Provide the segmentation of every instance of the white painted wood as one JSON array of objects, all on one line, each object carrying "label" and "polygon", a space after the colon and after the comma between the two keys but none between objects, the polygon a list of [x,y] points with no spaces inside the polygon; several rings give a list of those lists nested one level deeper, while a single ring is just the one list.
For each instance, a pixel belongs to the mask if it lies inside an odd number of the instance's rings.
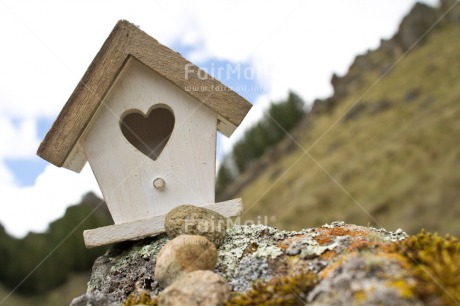
[{"label": "white painted wood", "polygon": [[[84,230],[84,239],[86,247],[89,248],[115,243],[128,240],[136,240],[157,235],[165,231],[164,226],[165,215],[155,216],[135,221],[103,227],[91,230]],[[217,212],[227,218],[238,216],[242,213],[243,209],[242,201],[240,198],[223,202],[204,205],[203,207]]]},{"label": "white painted wood", "polygon": [[78,173],[80,173],[87,161],[87,159],[83,149],[80,143],[78,142],[73,148],[70,154],[67,158],[63,166],[63,167]]},{"label": "white painted wood", "polygon": [[[87,134],[88,134],[97,114],[99,114],[103,108],[107,108],[104,104],[108,97],[110,97],[114,89],[116,84],[119,84],[119,80],[123,79],[126,73],[131,66],[132,61],[130,58],[118,75],[115,81],[109,89],[106,95],[105,99],[97,109],[94,115],[88,124],[88,126],[85,131],[81,136],[62,166],[67,169],[75,172],[80,173],[83,168],[89,160],[87,156],[83,147],[83,140]],[[100,185],[98,186],[102,189]]]},{"label": "white painted wood", "polygon": [[[115,223],[119,224],[166,214],[177,205],[188,204],[199,206],[215,202],[215,152],[218,115],[209,108],[152,70],[134,59],[131,59],[115,83],[80,140],[82,146],[101,189]],[[154,161],[133,147],[123,135],[120,128],[120,120],[126,112],[134,109],[146,114],[155,105],[166,105],[174,112],[175,124],[171,137],[158,159]],[[160,191],[153,187],[153,182],[157,177],[165,180],[166,188]]]},{"label": "white painted wood", "polygon": [[228,218],[238,216],[243,212],[243,205],[241,197],[236,199],[234,199],[222,202],[214,203],[201,206],[207,209],[212,210],[220,214],[226,218]]},{"label": "white painted wood", "polygon": [[220,131],[225,135],[229,137],[231,137],[228,135],[232,135],[236,128],[236,127],[226,120],[224,119],[226,118],[219,117],[218,126],[218,130]]}]

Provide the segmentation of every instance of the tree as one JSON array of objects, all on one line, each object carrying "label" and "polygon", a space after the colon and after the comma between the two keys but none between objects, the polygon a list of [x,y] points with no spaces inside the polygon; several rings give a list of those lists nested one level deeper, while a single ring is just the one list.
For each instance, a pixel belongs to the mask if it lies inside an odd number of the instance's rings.
[{"label": "tree", "polygon": [[231,171],[230,171],[229,167],[226,163],[226,159],[225,157],[220,166],[217,174],[216,187],[216,194],[218,195],[222,194],[227,186],[233,182],[234,178]]},{"label": "tree", "polygon": [[231,155],[235,163],[237,169],[239,173],[243,173],[251,162],[259,158],[269,149],[286,137],[286,132],[289,132],[300,120],[305,115],[304,102],[296,93],[289,92],[287,99],[270,105],[268,110],[260,120],[245,132],[243,137],[234,145]]}]

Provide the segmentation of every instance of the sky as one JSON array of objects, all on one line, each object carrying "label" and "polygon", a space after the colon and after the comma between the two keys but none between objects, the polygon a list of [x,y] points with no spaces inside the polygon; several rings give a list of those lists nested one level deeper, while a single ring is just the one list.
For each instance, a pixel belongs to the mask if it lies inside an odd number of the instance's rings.
[{"label": "sky", "polygon": [[[390,38],[395,32],[401,19],[414,4],[414,0],[315,0],[296,0],[272,1],[268,0],[184,1],[48,1],[0,0],[0,212],[0,222],[10,235],[23,238],[29,231],[44,232],[50,222],[62,216],[69,205],[78,203],[84,193],[91,191],[102,196],[88,164],[79,174],[52,165],[36,156],[38,146],[58,114],[117,21],[123,18],[137,25],[147,33],[219,79],[255,105],[231,138],[219,137],[217,150],[219,158],[231,149],[232,144],[260,117],[271,101],[281,101],[291,89],[298,93],[308,104],[317,98],[324,98],[332,94],[330,80],[333,73],[340,75],[345,74],[354,57],[378,46],[381,38]],[[436,5],[438,0],[425,0],[427,4]]]}]

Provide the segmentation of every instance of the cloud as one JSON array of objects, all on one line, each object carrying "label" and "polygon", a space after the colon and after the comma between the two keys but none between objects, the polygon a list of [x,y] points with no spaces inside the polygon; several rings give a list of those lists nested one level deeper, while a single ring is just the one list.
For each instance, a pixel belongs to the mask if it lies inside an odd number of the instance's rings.
[{"label": "cloud", "polygon": [[[48,165],[43,173],[39,175],[34,186],[30,187],[15,187],[10,184],[8,188],[4,189],[5,182],[2,182],[2,186],[0,194],[1,207],[0,222],[5,226],[8,233],[17,237],[21,237],[27,234],[29,231],[42,232],[46,230],[50,221],[60,218],[64,213],[68,205],[79,203],[84,192],[92,191],[101,196],[97,183],[88,165],[84,168],[80,174],[69,171],[65,171],[52,165]],[[0,165],[0,174],[2,174],[2,168]]]},{"label": "cloud", "polygon": [[[13,175],[7,167],[2,163],[0,163],[0,196],[5,193],[8,187],[14,184],[14,177]],[[3,209],[3,207],[0,208]],[[1,213],[0,215],[1,217]]]},{"label": "cloud", "polygon": [[1,133],[0,142],[0,155],[3,159],[8,158],[25,158],[34,156],[39,142],[37,138],[36,122],[33,118],[21,119],[15,124],[9,117],[0,115],[0,129]]}]

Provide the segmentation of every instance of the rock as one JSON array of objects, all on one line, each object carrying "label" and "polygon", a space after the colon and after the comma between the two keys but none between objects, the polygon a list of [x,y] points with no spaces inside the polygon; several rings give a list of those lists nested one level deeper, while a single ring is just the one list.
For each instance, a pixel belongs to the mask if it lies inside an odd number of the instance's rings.
[{"label": "rock", "polygon": [[386,110],[390,108],[392,104],[390,101],[386,100],[379,100],[379,101],[371,103],[369,106],[368,112],[370,115],[374,115]]},{"label": "rock", "polygon": [[404,100],[406,103],[410,103],[414,101],[416,99],[421,95],[421,92],[419,88],[415,88],[407,91],[406,92],[404,96]]},{"label": "rock", "polygon": [[90,294],[86,295],[86,294],[73,299],[71,302],[71,306],[85,306],[89,305],[94,306],[98,306],[117,305],[117,303],[113,301],[111,302],[109,301],[107,296],[102,294],[98,292],[99,293]]},{"label": "rock", "polygon": [[105,255],[99,257],[94,263],[90,280],[88,284],[87,293],[73,300],[71,306],[83,306],[92,305],[97,306],[116,305],[120,305],[121,301],[125,300],[130,293],[136,292],[147,291],[153,295],[157,295],[159,291],[159,285],[152,275],[155,268],[157,255],[162,247],[167,241],[167,236],[164,234],[154,238],[150,238],[135,242],[125,242],[114,245],[109,249]]},{"label": "rock", "polygon": [[367,103],[361,102],[359,102],[352,106],[343,117],[341,121],[345,122],[349,121],[355,118],[363,112],[367,107]]},{"label": "rock", "polygon": [[441,0],[440,14],[441,13],[447,13],[446,18],[447,16],[447,19],[453,22],[460,23],[460,7],[458,4],[457,0]]},{"label": "rock", "polygon": [[334,95],[337,97],[342,97],[347,95],[348,93],[349,87],[343,82],[344,78],[339,76],[335,73],[333,73],[333,75],[331,78],[330,82],[334,90]]},{"label": "rock", "polygon": [[[222,277],[228,284],[230,290],[236,294],[254,295],[252,283],[259,281],[263,283],[270,282],[278,283],[280,288],[287,288],[280,280],[299,271],[306,271],[318,279],[312,289],[299,294],[301,301],[297,304],[316,305],[389,305],[386,300],[395,305],[420,305],[421,301],[414,293],[418,285],[414,284],[414,272],[408,270],[408,260],[403,254],[390,251],[395,244],[405,240],[407,236],[400,228],[394,232],[368,227],[347,224],[343,222],[335,222],[316,228],[307,228],[300,231],[283,231],[263,225],[233,226],[227,229],[227,236],[218,251],[218,257],[214,272]],[[107,253],[96,260],[86,294],[74,300],[72,306],[95,305],[121,305],[129,295],[139,295],[144,291],[153,298],[174,291],[170,289],[161,290],[158,279],[152,273],[166,256],[169,261],[179,249],[168,247],[169,257],[162,248],[167,242],[166,234],[161,236],[140,241],[115,245]],[[196,286],[204,290],[206,286],[200,286],[193,281],[183,286]],[[174,282],[173,288],[183,289]],[[213,243],[207,242],[209,246],[215,249]],[[271,286],[266,294],[270,296]],[[192,236],[204,240],[202,236]],[[180,235],[175,240],[184,238]]]},{"label": "rock", "polygon": [[166,232],[171,239],[183,234],[192,235],[198,235],[206,237],[207,239],[215,244],[217,248],[221,246],[225,238],[226,226],[226,218],[218,213],[208,209],[191,205],[183,205],[173,209],[166,215],[165,224],[165,228]]},{"label": "rock", "polygon": [[[355,256],[346,256],[339,269],[334,269],[330,273],[326,274],[324,280],[319,283],[309,294],[307,299],[311,304],[316,306],[325,305],[350,305],[350,301],[354,300],[356,305],[424,305],[421,302],[414,299],[407,299],[402,303],[401,289],[396,286],[388,286],[389,283],[396,283],[401,279],[405,279],[406,287],[415,286],[415,281],[402,267],[402,263],[398,258],[379,256],[369,253],[362,253]],[[364,300],[359,302],[360,295]],[[387,275],[383,279],[381,275]]]},{"label": "rock", "polygon": [[414,6],[409,13],[409,14],[404,17],[394,38],[401,47],[403,51],[408,51],[421,41],[420,40],[425,38],[425,34],[435,23],[438,17],[438,10],[425,4],[417,2]]},{"label": "rock", "polygon": [[184,275],[162,292],[159,298],[159,304],[162,306],[187,305],[192,306],[197,306],[201,305],[212,306],[224,305],[224,302],[230,297],[230,290],[225,280],[217,274],[211,271],[195,271]]},{"label": "rock", "polygon": [[191,272],[199,270],[213,270],[216,264],[217,258],[217,251],[214,245],[206,238],[202,236],[192,235],[181,235],[166,243],[160,251],[157,257],[155,271],[155,278],[162,287],[166,287],[173,283],[178,278],[187,272]]},{"label": "rock", "polygon": [[321,115],[330,114],[336,105],[337,101],[335,97],[329,97],[331,98],[323,99],[316,99],[313,103],[310,113],[311,114],[316,116]]}]

